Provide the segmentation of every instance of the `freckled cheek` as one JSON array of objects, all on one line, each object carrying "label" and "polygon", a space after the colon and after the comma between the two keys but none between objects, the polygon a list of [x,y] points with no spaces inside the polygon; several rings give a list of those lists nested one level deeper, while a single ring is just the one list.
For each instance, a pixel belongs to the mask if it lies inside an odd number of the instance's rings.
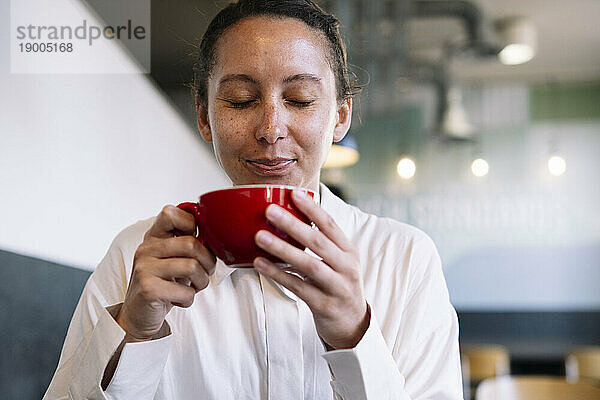
[{"label": "freckled cheek", "polygon": [[297,128],[295,136],[296,142],[306,151],[311,153],[310,156],[316,156],[321,148],[327,144],[328,140],[328,134],[324,126],[323,121],[311,119],[306,119],[302,120],[294,121]]},{"label": "freckled cheek", "polygon": [[224,118],[216,120],[213,129],[213,135],[218,144],[219,151],[229,153],[237,153],[246,146],[249,139],[252,136],[247,126],[243,122],[235,118],[231,117],[229,118]]}]

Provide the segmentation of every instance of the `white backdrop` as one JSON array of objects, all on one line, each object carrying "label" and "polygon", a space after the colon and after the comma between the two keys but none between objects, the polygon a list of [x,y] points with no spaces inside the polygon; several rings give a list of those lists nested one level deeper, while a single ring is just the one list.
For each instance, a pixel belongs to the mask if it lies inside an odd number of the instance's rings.
[{"label": "white backdrop", "polygon": [[[122,229],[138,220],[156,215],[164,204],[196,199],[197,195],[211,189],[228,186],[229,182],[196,132],[189,127],[150,80],[142,74],[10,74],[9,53],[9,0],[0,0],[0,125],[0,248],[87,269],[93,269],[103,256],[115,235]],[[113,50],[109,57],[119,57],[118,63],[128,63],[128,55]]]}]

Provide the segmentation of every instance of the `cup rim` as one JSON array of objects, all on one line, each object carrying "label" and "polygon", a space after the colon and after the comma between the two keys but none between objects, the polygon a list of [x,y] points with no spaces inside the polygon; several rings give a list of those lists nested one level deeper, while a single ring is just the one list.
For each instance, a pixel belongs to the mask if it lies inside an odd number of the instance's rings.
[{"label": "cup rim", "polygon": [[300,189],[305,190],[314,194],[314,197],[316,201],[319,195],[316,191],[311,189],[290,185],[266,184],[248,184],[246,185],[239,185],[221,189],[217,189],[204,193],[198,197],[200,197],[216,192],[238,189],[253,188],[269,187],[273,188],[296,189]]}]

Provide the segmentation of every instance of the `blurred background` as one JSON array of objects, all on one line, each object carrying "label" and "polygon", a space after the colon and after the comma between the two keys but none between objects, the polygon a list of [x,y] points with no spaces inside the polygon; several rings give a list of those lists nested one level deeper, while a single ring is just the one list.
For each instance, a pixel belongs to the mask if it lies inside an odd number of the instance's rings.
[{"label": "blurred background", "polygon": [[[428,233],[439,248],[452,301],[459,315],[466,399],[482,379],[498,375],[547,375],[575,379],[586,374],[577,352],[595,355],[595,379],[599,379],[600,311],[600,111],[600,3],[595,0],[468,0],[331,0],[318,3],[339,17],[353,76],[365,88],[356,101],[350,137],[333,150],[321,180],[363,210],[413,224]],[[128,225],[157,214],[163,205],[194,199],[201,193],[230,184],[219,168],[209,147],[196,132],[193,100],[189,86],[197,43],[211,18],[228,2],[209,0],[146,1],[151,7],[151,72],[134,74],[15,74],[10,69],[10,0],[0,0],[0,124],[0,334],[7,342],[0,358],[0,397],[10,399],[41,398],[54,372],[68,323],[87,277],[104,255],[116,233]],[[109,20],[101,1],[78,2],[89,19]],[[124,46],[110,50],[111,61],[135,65],[135,53]]]}]

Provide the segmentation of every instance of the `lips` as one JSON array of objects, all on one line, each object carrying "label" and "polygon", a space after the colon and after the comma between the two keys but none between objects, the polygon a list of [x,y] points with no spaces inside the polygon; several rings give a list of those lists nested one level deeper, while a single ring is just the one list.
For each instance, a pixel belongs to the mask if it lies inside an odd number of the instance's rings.
[{"label": "lips", "polygon": [[297,160],[292,158],[283,158],[279,157],[277,158],[262,158],[256,159],[246,160],[247,164],[256,172],[262,175],[270,175],[268,176],[284,174],[295,164]]}]

